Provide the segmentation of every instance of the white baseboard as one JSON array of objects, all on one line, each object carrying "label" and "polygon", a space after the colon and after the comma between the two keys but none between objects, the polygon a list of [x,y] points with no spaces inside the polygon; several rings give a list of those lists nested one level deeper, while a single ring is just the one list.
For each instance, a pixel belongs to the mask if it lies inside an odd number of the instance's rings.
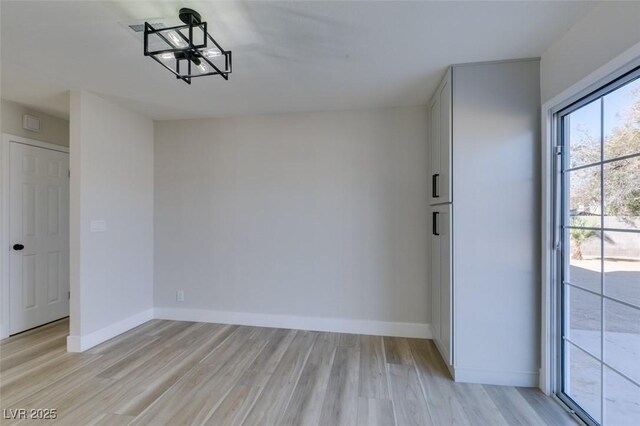
[{"label": "white baseboard", "polygon": [[82,352],[138,326],[150,320],[154,319],[154,309],[150,309],[124,319],[118,322],[88,334],[79,336],[75,335],[71,335],[67,337],[67,352]]},{"label": "white baseboard", "polygon": [[539,381],[539,372],[535,371],[509,371],[483,370],[459,367],[454,366],[453,369],[454,380],[457,382],[470,383],[476,383],[494,385],[514,386],[525,387],[538,387]]},{"label": "white baseboard", "polygon": [[432,338],[430,324],[374,321],[363,320],[313,317],[250,313],[210,310],[178,308],[155,308],[155,319],[203,322],[266,327],[304,330],[386,336],[420,338]]}]

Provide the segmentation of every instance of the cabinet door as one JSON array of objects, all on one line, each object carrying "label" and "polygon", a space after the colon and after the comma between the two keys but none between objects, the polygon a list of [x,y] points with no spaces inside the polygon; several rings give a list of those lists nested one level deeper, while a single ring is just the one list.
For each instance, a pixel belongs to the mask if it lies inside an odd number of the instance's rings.
[{"label": "cabinet door", "polygon": [[440,239],[437,230],[440,220],[440,216],[439,207],[433,207],[431,214],[431,222],[432,228],[431,239],[431,260],[430,264],[431,268],[432,299],[431,303],[432,311],[432,328],[433,338],[436,342],[440,342],[441,330],[441,294],[440,290],[441,284],[440,268],[441,263],[440,256],[441,258]]},{"label": "cabinet door", "polygon": [[429,144],[430,146],[430,171],[431,175],[430,190],[430,204],[440,203],[439,193],[439,185],[441,157],[440,148],[441,150],[440,124],[441,120],[440,115],[441,110],[439,92],[436,92],[431,104],[430,113],[430,131],[431,131]]},{"label": "cabinet door", "polygon": [[438,225],[440,253],[440,264],[439,268],[440,282],[440,340],[442,356],[449,365],[453,364],[452,335],[453,292],[452,279],[452,261],[451,250],[452,246],[451,229],[451,210],[452,206],[450,204],[441,206],[440,207],[439,221]]},{"label": "cabinet door", "polygon": [[451,182],[452,122],[452,96],[450,71],[448,72],[444,80],[440,89],[439,96],[440,111],[439,116],[440,120],[439,129],[440,142],[439,147],[439,177],[438,181],[439,191],[439,202],[452,202],[451,187]]}]

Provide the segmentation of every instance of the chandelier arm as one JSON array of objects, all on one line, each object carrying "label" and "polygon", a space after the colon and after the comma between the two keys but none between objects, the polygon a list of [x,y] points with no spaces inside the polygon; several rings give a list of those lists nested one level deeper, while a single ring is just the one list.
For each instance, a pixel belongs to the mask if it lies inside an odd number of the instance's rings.
[{"label": "chandelier arm", "polygon": [[179,65],[177,66],[178,72],[175,71],[154,56],[151,56],[153,59],[176,76],[177,78],[182,80],[188,83],[189,84],[191,84],[189,80],[188,82],[187,79],[179,74]]}]

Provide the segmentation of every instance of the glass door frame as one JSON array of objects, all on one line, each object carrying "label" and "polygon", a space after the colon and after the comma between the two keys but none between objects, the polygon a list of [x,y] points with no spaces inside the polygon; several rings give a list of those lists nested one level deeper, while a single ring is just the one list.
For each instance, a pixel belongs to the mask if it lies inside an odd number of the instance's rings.
[{"label": "glass door frame", "polygon": [[[564,344],[566,315],[564,311],[565,303],[565,278],[568,268],[563,258],[570,255],[568,222],[569,218],[565,215],[569,210],[568,189],[569,181],[565,166],[569,153],[567,140],[568,130],[564,128],[563,118],[596,100],[601,98],[634,80],[640,78],[640,67],[636,67],[631,70],[602,85],[595,90],[553,113],[552,118],[553,139],[555,142],[552,167],[553,173],[552,189],[553,203],[553,248],[555,252],[553,258],[553,287],[551,320],[556,333],[552,343],[551,353],[555,355],[551,367],[554,380],[555,395],[568,407],[569,411],[589,426],[597,426],[601,424],[595,420],[565,392],[565,353]],[[601,211],[599,231],[605,232],[603,207],[604,203],[604,176],[602,172],[605,165],[611,162],[639,156],[635,154],[605,160],[602,152],[604,145],[603,130],[601,127],[600,144],[601,153],[600,161],[585,166],[600,166],[600,198]],[[603,304],[606,297],[603,287],[604,273],[602,266],[603,260],[603,242],[601,238],[601,287],[600,291],[601,313],[601,343],[604,339],[604,315]],[[601,375],[600,379],[601,419],[604,424],[604,396],[603,366],[607,366],[601,347]],[[602,128],[603,112],[601,108],[600,124]]]}]

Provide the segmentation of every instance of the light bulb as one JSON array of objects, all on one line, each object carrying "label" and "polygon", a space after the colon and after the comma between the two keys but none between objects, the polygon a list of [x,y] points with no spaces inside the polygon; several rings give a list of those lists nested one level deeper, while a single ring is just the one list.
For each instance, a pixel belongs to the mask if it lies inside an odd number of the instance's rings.
[{"label": "light bulb", "polygon": [[169,32],[168,35],[170,40],[176,47],[180,47],[184,46],[184,41],[178,37],[178,35],[174,32]]},{"label": "light bulb", "polygon": [[161,59],[166,60],[173,59],[175,57],[173,53],[163,53],[165,54],[161,54],[160,57]]},{"label": "light bulb", "polygon": [[221,52],[215,49],[208,49],[203,52],[205,57],[212,58],[221,56]]},{"label": "light bulb", "polygon": [[207,72],[207,68],[204,64],[200,63],[202,64],[197,65],[197,67],[202,73],[206,73]]}]

